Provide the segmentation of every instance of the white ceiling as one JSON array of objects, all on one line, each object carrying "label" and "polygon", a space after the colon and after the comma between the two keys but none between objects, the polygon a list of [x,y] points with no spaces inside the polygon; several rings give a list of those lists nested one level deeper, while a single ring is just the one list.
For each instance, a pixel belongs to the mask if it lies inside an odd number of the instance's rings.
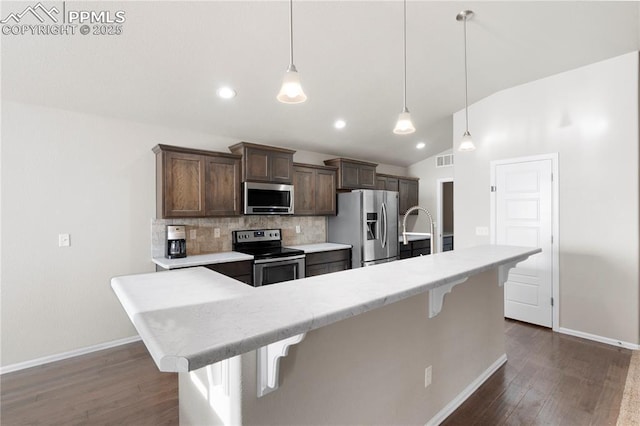
[{"label": "white ceiling", "polygon": [[[618,2],[455,2],[409,1],[407,7],[408,103],[417,131],[414,135],[397,136],[391,132],[402,106],[402,1],[317,1],[295,0],[294,5],[295,59],[309,101],[298,105],[282,105],[274,99],[288,62],[288,1],[175,2],[66,2],[67,9],[126,11],[126,21],[120,36],[2,36],[2,98],[188,129],[249,141],[405,166],[451,147],[453,136],[451,114],[464,107],[463,41],[462,24],[454,19],[462,9],[472,9],[476,16],[468,23],[469,51],[469,95],[471,103],[502,89],[640,49],[640,3],[634,1]],[[231,84],[239,94],[234,100],[224,101],[214,95],[221,84]],[[2,16],[24,9],[25,3],[2,2]],[[335,118],[345,118],[348,126],[340,132],[331,127]],[[423,140],[428,146],[419,152],[414,145]],[[473,134],[473,115],[469,127]]]}]

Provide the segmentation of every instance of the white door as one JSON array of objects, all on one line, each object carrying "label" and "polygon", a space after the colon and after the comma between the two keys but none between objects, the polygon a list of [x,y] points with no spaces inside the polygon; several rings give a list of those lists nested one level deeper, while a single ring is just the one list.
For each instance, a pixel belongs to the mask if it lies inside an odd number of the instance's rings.
[{"label": "white door", "polygon": [[552,162],[550,159],[519,162],[495,165],[496,235],[496,244],[532,247],[540,247],[542,252],[530,257],[510,270],[508,279],[504,286],[505,308],[505,317],[523,321],[548,327],[552,327],[552,282],[553,278],[552,235],[553,214],[552,207]]}]

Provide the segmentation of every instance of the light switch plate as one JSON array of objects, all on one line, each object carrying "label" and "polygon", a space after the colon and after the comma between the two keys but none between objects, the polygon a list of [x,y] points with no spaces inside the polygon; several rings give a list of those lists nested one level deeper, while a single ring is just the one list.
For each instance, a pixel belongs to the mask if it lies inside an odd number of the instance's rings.
[{"label": "light switch plate", "polygon": [[489,228],[487,227],[477,226],[475,232],[477,237],[478,236],[488,236],[489,234]]},{"label": "light switch plate", "polygon": [[301,228],[300,225],[296,225],[295,229],[297,234],[299,234],[301,232]]}]

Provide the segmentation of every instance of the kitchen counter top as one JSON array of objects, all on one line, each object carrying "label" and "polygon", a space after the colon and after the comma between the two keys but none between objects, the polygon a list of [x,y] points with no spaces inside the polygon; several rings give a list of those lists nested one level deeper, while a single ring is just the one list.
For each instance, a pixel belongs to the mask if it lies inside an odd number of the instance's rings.
[{"label": "kitchen counter top", "polygon": [[321,243],[300,245],[290,246],[285,247],[302,250],[306,253],[305,254],[335,250],[348,249],[352,248],[352,246],[347,244],[335,243]]},{"label": "kitchen counter top", "polygon": [[[411,242],[412,241],[427,240],[431,238],[431,235],[428,233],[407,233],[407,241]],[[401,232],[400,231],[398,239],[401,244],[403,241],[403,237]]]},{"label": "kitchen counter top", "polygon": [[521,261],[542,250],[534,248],[486,245],[349,270],[266,286],[254,288],[204,268],[199,268],[117,277],[111,279],[111,285],[160,370],[170,372],[187,372],[329,324],[373,310],[421,293],[463,280],[467,277],[503,265]]},{"label": "kitchen counter top", "polygon": [[226,252],[207,254],[188,256],[184,258],[169,259],[163,257],[159,258],[153,257],[152,261],[159,266],[166,269],[175,269],[221,263],[249,260],[253,260],[253,256],[233,251],[231,252]]}]

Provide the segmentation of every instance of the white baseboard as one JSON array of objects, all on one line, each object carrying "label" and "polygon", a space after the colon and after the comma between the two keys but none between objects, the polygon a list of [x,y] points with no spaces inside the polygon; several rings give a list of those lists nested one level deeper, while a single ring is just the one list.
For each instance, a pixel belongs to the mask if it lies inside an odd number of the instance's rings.
[{"label": "white baseboard", "polygon": [[427,422],[425,426],[435,426],[441,423],[461,405],[490,377],[503,365],[507,362],[507,358],[506,354],[502,354],[487,370],[483,372],[460,393],[441,410]]},{"label": "white baseboard", "polygon": [[629,349],[634,350],[640,350],[640,345],[600,336],[583,332],[565,328],[559,327],[554,330],[560,333],[598,342]]},{"label": "white baseboard", "polygon": [[6,366],[0,367],[0,375],[25,369],[50,363],[78,356],[106,349],[123,345],[141,340],[138,335],[130,337],[116,340],[74,350],[66,352],[43,357],[23,362],[12,364]]}]

